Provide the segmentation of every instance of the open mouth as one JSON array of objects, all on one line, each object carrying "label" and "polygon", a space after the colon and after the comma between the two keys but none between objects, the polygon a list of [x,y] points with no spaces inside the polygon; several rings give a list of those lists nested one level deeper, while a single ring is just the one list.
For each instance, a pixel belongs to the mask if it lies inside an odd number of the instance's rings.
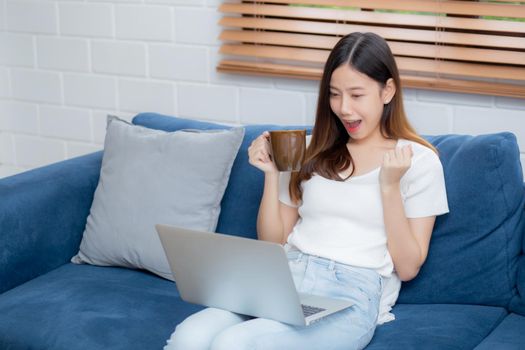
[{"label": "open mouth", "polygon": [[354,132],[358,130],[360,126],[361,122],[361,120],[356,120],[354,121],[344,121],[344,125],[348,132]]}]

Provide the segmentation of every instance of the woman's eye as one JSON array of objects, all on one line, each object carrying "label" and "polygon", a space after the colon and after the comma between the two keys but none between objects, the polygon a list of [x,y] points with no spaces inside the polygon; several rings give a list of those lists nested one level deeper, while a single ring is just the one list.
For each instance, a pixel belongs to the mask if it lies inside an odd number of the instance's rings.
[{"label": "woman's eye", "polygon": [[337,96],[339,94],[332,92],[330,92],[330,96],[333,97]]},{"label": "woman's eye", "polygon": [[354,98],[358,98],[364,96],[362,95],[355,95],[355,94],[351,96]]}]

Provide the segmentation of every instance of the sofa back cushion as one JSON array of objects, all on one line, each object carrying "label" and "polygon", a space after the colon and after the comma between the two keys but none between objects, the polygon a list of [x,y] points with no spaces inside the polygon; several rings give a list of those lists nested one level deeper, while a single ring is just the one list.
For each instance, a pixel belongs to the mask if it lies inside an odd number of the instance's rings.
[{"label": "sofa back cushion", "polygon": [[516,276],[524,226],[524,212],[523,177],[519,157],[519,151],[515,137],[511,132],[477,136],[451,135],[428,137],[429,141],[437,147],[444,169],[450,213],[437,218],[432,238],[428,257],[417,278],[403,285],[398,302],[403,303],[458,303],[492,305],[507,307],[510,301],[516,294]]},{"label": "sofa back cushion", "polygon": [[[460,303],[508,306],[512,298],[516,309],[525,311],[525,302],[517,292],[516,285],[520,253],[525,228],[523,178],[519,160],[519,153],[515,136],[509,133],[501,133],[479,136],[451,135],[428,137],[429,141],[438,148],[445,174],[450,213],[437,218],[428,257],[417,278],[403,285],[398,302],[407,303]],[[231,171],[230,180],[222,201],[217,231],[252,238],[256,238],[256,219],[263,188],[263,174],[248,163],[247,149],[253,140],[265,130],[296,128],[271,125],[245,126],[245,137]],[[135,117],[134,123],[157,129],[172,130],[183,128],[223,128],[223,125],[145,113]],[[521,294],[525,298],[525,258],[521,254]]]},{"label": "sofa back cushion", "polygon": [[[525,224],[522,224],[523,237],[522,244],[522,253],[518,260],[517,277],[517,292],[511,301],[510,310],[514,312],[525,316]],[[524,199],[525,197],[525,183],[522,190]],[[522,221],[525,221],[525,212],[522,217]]]},{"label": "sofa back cushion", "polygon": [[[308,128],[304,126],[255,125],[246,125],[245,130],[245,135],[231,170],[229,182],[221,203],[221,212],[217,226],[217,232],[251,238],[256,238],[256,220],[263,189],[264,176],[262,172],[249,164],[248,159],[248,148],[254,139],[267,130],[292,129]],[[188,128],[201,129],[217,129],[226,127],[219,124],[166,116],[153,113],[141,113],[132,120],[134,124],[156,129],[171,131]]]}]

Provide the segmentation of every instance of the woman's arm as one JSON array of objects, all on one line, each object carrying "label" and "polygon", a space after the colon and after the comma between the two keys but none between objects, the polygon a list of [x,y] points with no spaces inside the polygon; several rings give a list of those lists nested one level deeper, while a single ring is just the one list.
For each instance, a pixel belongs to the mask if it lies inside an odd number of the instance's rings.
[{"label": "woman's arm", "polygon": [[394,263],[397,274],[402,281],[407,281],[416,277],[427,256],[432,231],[435,220],[435,216],[407,219],[405,215],[404,207],[402,202],[400,188],[399,186],[386,188],[381,191],[383,204],[384,222],[387,235],[388,249]]},{"label": "woman's arm", "polygon": [[259,239],[284,244],[298,219],[298,209],[284,204],[279,201],[279,173],[275,174],[265,174],[265,179],[264,190],[257,218],[257,230]]},{"label": "woman's arm", "polygon": [[393,150],[385,154],[380,175],[380,182],[384,221],[387,238],[388,249],[399,277],[403,281],[411,280],[417,275],[427,256],[432,231],[436,216],[408,219],[406,216],[400,190],[400,179],[410,167],[413,153],[410,146],[406,146],[401,149]]},{"label": "woman's arm", "polygon": [[250,164],[262,170],[265,174],[264,188],[257,220],[258,239],[284,244],[287,240],[288,236],[299,217],[297,208],[291,207],[284,204],[279,201],[279,173],[275,165],[269,156],[270,148],[268,139],[270,134],[266,132],[254,140],[248,151]]}]

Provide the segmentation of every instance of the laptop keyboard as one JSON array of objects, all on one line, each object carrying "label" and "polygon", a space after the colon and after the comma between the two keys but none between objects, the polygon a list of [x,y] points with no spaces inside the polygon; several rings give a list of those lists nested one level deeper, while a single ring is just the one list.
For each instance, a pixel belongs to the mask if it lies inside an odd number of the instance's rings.
[{"label": "laptop keyboard", "polygon": [[312,306],[301,304],[303,312],[305,318],[312,315],[326,310],[327,309]]}]

